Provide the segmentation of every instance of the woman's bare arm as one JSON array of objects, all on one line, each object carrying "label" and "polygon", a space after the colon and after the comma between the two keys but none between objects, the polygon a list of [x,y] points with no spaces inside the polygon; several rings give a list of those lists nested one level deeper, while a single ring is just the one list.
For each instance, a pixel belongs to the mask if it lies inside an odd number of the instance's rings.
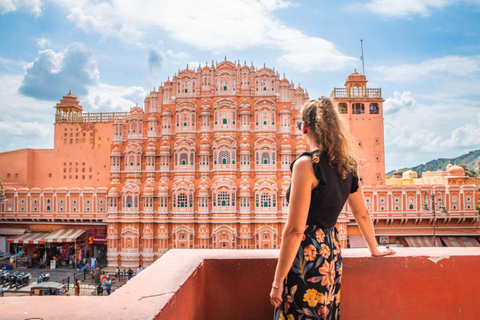
[{"label": "woman's bare arm", "polygon": [[357,191],[349,195],[348,200],[348,204],[360,229],[362,234],[366,241],[370,251],[371,255],[376,257],[396,253],[391,249],[379,249],[376,242],[375,237],[375,233],[373,224],[368,210],[366,206],[362,190],[360,187]]}]

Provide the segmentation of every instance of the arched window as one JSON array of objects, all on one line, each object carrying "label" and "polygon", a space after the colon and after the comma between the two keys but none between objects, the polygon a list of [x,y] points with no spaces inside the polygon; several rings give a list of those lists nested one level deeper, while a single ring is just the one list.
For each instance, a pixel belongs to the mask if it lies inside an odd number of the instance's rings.
[{"label": "arched window", "polygon": [[131,208],[133,204],[132,198],[133,197],[129,195],[129,196],[126,197],[126,206],[127,208]]},{"label": "arched window", "polygon": [[370,115],[371,114],[379,114],[379,107],[377,103],[371,103],[369,106]]},{"label": "arched window", "polygon": [[352,106],[352,113],[355,114],[365,114],[365,108],[363,103],[354,103]]},{"label": "arched window", "polygon": [[229,193],[225,191],[222,191],[218,193],[218,205],[221,206],[230,206],[230,195]]},{"label": "arched window", "polygon": [[231,158],[230,151],[228,150],[220,150],[219,152],[218,163],[221,164],[230,164],[231,162]]},{"label": "arched window", "polygon": [[188,157],[187,153],[184,152],[180,154],[180,165],[187,165],[188,163]]},{"label": "arched window", "polygon": [[179,208],[183,208],[187,206],[187,203],[188,199],[186,194],[184,193],[179,193],[177,196],[177,207]]},{"label": "arched window", "polygon": [[272,205],[272,197],[270,192],[262,192],[261,195],[260,203],[260,207],[266,208],[268,207],[269,209]]},{"label": "arched window", "polygon": [[268,151],[264,151],[262,152],[261,163],[264,164],[270,164],[270,153]]}]

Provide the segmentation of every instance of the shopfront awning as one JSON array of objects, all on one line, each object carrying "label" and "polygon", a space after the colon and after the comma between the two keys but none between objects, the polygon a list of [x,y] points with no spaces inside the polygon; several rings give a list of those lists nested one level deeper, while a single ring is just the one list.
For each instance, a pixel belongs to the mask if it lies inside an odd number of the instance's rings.
[{"label": "shopfront awning", "polygon": [[480,247],[480,244],[476,237],[442,237],[443,242],[448,246],[451,247]]},{"label": "shopfront awning", "polygon": [[23,234],[26,232],[26,229],[12,228],[0,228],[0,236],[18,235]]},{"label": "shopfront awning", "polygon": [[43,244],[45,237],[49,234],[47,233],[24,233],[26,234],[22,234],[10,239],[8,239],[8,243],[23,244]]},{"label": "shopfront awning", "polygon": [[75,242],[78,237],[82,235],[85,231],[86,230],[78,229],[61,229],[52,233],[45,238],[45,243],[58,243],[71,242]]},{"label": "shopfront awning", "polygon": [[[409,247],[434,247],[433,237],[429,236],[412,236],[410,237],[405,237],[405,239]],[[442,245],[440,237],[436,237],[437,246],[441,247],[444,245]]]},{"label": "shopfront awning", "polygon": [[350,248],[367,248],[368,246],[364,238],[360,235],[351,235],[353,236],[349,236],[348,235]]}]

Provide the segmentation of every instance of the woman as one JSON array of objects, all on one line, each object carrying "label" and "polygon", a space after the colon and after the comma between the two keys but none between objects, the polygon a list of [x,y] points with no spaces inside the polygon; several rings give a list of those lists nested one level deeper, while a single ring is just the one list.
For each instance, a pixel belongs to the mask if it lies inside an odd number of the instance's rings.
[{"label": "woman", "polygon": [[318,100],[311,100],[301,108],[302,121],[297,124],[312,151],[303,153],[291,165],[292,181],[287,193],[289,204],[289,212],[283,235],[279,258],[270,295],[271,304],[275,307],[275,319],[308,319],[340,319],[340,285],[342,269],[342,260],[337,231],[335,224],[339,214],[347,200],[372,255],[377,257],[395,253],[392,249],[379,249],[376,244],[373,225],[365,205],[362,191],[358,186],[358,178],[356,172],[356,162],[350,154],[349,140],[340,120],[337,112],[330,99],[323,97]]}]

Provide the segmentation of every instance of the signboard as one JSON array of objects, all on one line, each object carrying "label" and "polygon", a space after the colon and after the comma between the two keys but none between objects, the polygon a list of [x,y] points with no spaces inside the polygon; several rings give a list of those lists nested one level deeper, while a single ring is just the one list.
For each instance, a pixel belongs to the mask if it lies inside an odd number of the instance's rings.
[{"label": "signboard", "polygon": [[50,263],[50,269],[56,269],[56,260],[51,260]]},{"label": "signboard", "polygon": [[93,236],[93,244],[96,245],[107,245],[107,237],[105,236]]}]

